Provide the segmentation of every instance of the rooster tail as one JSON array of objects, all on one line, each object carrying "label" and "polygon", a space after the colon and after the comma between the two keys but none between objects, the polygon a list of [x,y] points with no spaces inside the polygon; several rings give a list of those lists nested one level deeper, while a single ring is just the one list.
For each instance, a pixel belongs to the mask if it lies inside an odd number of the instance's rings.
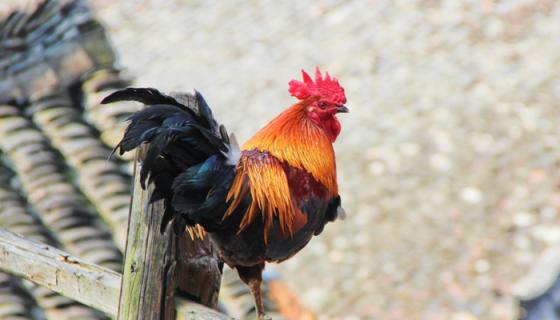
[{"label": "rooster tail", "polygon": [[196,91],[192,94],[184,94],[166,95],[155,89],[147,88],[128,88],[114,93],[104,98],[102,104],[120,101],[135,101],[143,103],[146,107],[129,117],[129,124],[122,139],[114,151],[123,154],[145,144],[140,172],[140,182],[143,189],[148,184],[155,185],[150,201],[163,200],[166,208],[162,220],[162,232],[172,219],[175,231],[181,233],[188,227],[200,224],[204,227],[211,227],[215,219],[211,216],[203,216],[222,203],[220,188],[228,188],[228,177],[232,176],[240,155],[239,147],[233,136],[229,136],[224,126],[218,125],[210,108],[201,94]]}]

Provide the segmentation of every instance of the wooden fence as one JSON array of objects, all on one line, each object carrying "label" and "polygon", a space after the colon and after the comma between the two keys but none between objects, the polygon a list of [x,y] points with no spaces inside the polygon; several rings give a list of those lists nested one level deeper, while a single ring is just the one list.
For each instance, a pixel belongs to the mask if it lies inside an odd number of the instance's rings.
[{"label": "wooden fence", "polygon": [[[169,228],[163,233],[159,231],[162,206],[161,202],[149,204],[149,190],[141,190],[136,174],[135,192],[133,197],[129,221],[124,270],[122,275],[109,269],[85,261],[51,246],[26,239],[6,230],[0,229],[0,269],[50,289],[74,300],[102,311],[119,319],[231,319],[227,316],[212,309],[216,307],[221,274],[217,256],[208,240],[193,240],[186,236],[177,237]],[[185,252],[189,253],[188,257],[183,256]],[[200,257],[205,257],[201,263]]]}]

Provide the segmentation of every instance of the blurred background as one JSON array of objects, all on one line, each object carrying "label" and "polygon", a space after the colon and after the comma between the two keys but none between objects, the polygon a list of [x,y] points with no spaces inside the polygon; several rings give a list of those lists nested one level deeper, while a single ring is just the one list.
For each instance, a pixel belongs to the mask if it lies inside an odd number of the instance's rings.
[{"label": "blurred background", "polygon": [[532,297],[543,292],[556,279],[560,241],[560,111],[560,2],[551,0],[345,1],[234,1],[141,0],[127,1],[91,0],[87,2],[106,29],[124,71],[135,79],[134,86],[151,86],[164,91],[189,91],[194,87],[203,93],[219,121],[243,141],[295,100],[287,93],[288,80],[301,78],[300,69],[312,70],[317,66],[338,78],[346,90],[350,112],[340,116],[343,129],[336,145],[340,191],[348,219],[331,224],[292,260],[273,266],[307,306],[316,312],[320,319],[515,319],[520,317],[517,297]]}]

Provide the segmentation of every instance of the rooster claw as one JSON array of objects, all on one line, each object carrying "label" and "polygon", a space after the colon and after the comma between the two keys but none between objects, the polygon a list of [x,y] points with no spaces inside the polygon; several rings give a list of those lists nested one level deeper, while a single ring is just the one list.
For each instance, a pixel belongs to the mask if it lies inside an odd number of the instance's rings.
[{"label": "rooster claw", "polygon": [[260,314],[260,313],[257,312],[256,318],[252,318],[258,320],[272,320],[273,318],[265,313]]}]

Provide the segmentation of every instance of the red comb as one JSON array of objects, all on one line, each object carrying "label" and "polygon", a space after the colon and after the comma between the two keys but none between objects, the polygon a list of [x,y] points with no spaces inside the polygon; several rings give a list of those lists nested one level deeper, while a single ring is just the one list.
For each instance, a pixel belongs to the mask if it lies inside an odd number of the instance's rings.
[{"label": "red comb", "polygon": [[346,99],[344,90],[339,84],[338,80],[326,73],[324,79],[322,76],[318,66],[315,73],[315,81],[313,81],[309,75],[302,69],[303,82],[292,80],[289,83],[289,90],[290,94],[300,100],[303,100],[311,96],[319,96],[322,98],[338,104],[342,104],[346,103]]}]

